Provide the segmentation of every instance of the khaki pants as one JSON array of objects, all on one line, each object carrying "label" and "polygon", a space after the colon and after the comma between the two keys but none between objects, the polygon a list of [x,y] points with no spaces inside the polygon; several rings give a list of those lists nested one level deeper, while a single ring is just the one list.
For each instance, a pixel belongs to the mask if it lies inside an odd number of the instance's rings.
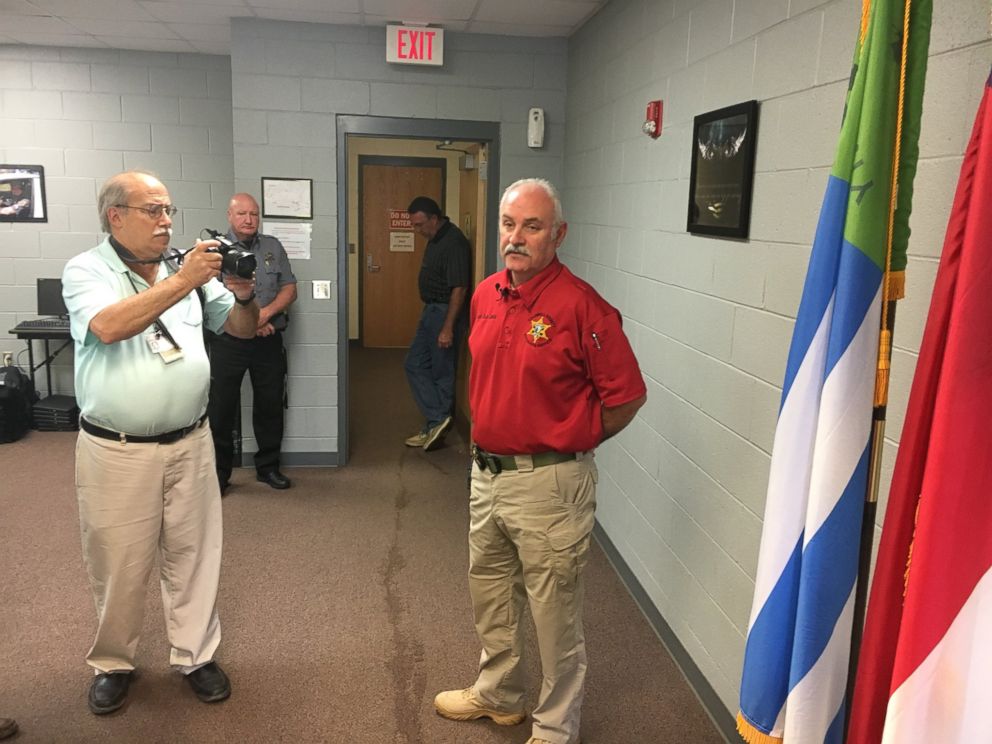
[{"label": "khaki pants", "polygon": [[469,579],[477,631],[483,646],[478,677],[473,689],[478,698],[500,711],[517,712],[523,711],[523,668],[520,663],[524,649],[520,620],[527,600],[535,623],[544,679],[534,714],[533,735],[557,744],[573,744],[579,740],[579,727],[586,669],[586,658],[582,620],[583,576],[594,519],[597,472],[590,452],[578,460],[532,469],[528,457],[517,457],[521,469],[496,475],[473,464],[470,509],[470,562]]},{"label": "khaki pants", "polygon": [[215,604],[219,580],[222,546],[222,512],[209,425],[204,425],[173,444],[127,443],[98,438],[81,431],[76,445],[76,487],[80,514],[83,554],[98,614],[98,629],[94,643],[85,660],[99,672],[132,671],[141,630],[147,586],[157,553],[159,558],[161,590],[168,636],[171,646],[170,664],[185,672],[211,661],[220,641],[220,626]]}]

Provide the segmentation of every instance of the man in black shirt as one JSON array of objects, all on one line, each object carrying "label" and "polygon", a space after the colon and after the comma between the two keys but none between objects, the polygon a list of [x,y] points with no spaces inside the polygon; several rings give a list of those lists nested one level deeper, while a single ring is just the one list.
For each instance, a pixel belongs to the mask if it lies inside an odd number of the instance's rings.
[{"label": "man in black shirt", "polygon": [[456,364],[460,340],[464,336],[466,300],[471,279],[471,257],[470,244],[462,231],[443,215],[438,204],[429,197],[419,196],[410,203],[408,210],[413,228],[428,240],[418,280],[419,293],[425,305],[412,343],[405,361],[405,370],[415,400],[427,423],[422,429],[405,440],[405,445],[430,451],[441,445],[445,434],[451,426]]}]

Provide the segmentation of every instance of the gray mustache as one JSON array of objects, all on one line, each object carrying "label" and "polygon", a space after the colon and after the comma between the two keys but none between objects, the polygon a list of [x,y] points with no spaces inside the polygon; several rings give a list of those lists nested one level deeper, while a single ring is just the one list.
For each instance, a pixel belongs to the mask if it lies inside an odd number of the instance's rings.
[{"label": "gray mustache", "polygon": [[511,254],[516,254],[521,255],[526,257],[530,257],[530,253],[522,246],[515,246],[511,244],[505,247],[503,251],[504,256]]}]

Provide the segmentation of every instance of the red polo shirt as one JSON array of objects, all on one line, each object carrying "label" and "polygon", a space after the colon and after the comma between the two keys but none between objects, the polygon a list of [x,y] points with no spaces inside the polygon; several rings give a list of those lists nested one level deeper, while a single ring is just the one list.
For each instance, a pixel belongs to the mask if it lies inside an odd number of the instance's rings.
[{"label": "red polo shirt", "polygon": [[469,345],[472,356],[469,393],[473,422],[473,439],[482,449],[499,454],[533,454],[546,451],[575,452],[594,449],[603,439],[601,404],[612,408],[637,399],[647,392],[638,365],[622,327],[620,314],[589,285],[576,276],[556,258],[542,272],[518,288],[503,292],[511,284],[508,270],[487,277],[474,291],[471,306],[471,328]]}]

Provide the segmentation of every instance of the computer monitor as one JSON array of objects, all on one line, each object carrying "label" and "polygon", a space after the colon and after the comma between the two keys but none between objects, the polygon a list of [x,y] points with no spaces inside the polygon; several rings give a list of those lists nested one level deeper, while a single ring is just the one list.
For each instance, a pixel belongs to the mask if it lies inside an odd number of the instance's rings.
[{"label": "computer monitor", "polygon": [[65,305],[62,293],[62,283],[60,278],[37,278],[37,311],[39,316],[68,316],[68,311]]}]

